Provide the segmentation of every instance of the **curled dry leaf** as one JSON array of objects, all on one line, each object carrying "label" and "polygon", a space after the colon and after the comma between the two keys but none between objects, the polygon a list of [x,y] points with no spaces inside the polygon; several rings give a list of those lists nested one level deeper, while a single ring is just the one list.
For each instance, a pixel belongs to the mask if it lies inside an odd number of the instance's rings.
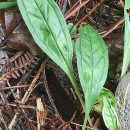
[{"label": "curled dry leaf", "polygon": [[11,34],[12,35],[9,35],[7,42],[7,44],[12,48],[16,48],[14,49],[20,50],[22,49],[30,52],[34,54],[35,55],[41,55],[42,53],[42,52],[35,42],[34,41],[31,35],[23,22],[19,24]]},{"label": "curled dry leaf", "polygon": [[42,53],[42,52],[35,42],[34,41],[32,37],[24,23],[20,14],[17,8],[14,8],[6,10],[1,10],[0,13],[0,38],[3,40],[5,40],[8,46],[14,49],[28,51],[35,55],[41,55]]}]

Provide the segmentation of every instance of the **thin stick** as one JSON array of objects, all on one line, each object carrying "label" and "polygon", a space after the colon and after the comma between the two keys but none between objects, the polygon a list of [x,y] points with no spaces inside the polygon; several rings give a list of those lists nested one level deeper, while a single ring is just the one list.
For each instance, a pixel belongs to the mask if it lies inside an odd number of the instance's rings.
[{"label": "thin stick", "polygon": [[[44,61],[38,70],[35,76],[32,81],[30,86],[26,92],[21,102],[21,104],[25,104],[29,97],[32,91],[35,86],[36,81],[37,81],[42,70],[44,66],[45,66],[48,59],[49,58],[45,59]],[[8,128],[10,129],[8,130],[12,130],[12,129],[15,125],[16,124],[19,113],[18,111],[17,114],[16,112],[11,122],[10,123]]]},{"label": "thin stick", "polygon": [[29,105],[16,104],[8,103],[0,103],[0,106],[9,106],[22,108],[31,109],[35,109],[37,108]]},{"label": "thin stick", "polygon": [[[75,123],[76,122],[69,122],[72,124],[77,126],[82,127],[83,125]],[[95,129],[87,126],[85,127],[91,130],[98,130],[100,129]]]},{"label": "thin stick", "polygon": [[25,104],[29,97],[32,91],[35,86],[35,84],[37,81],[42,70],[46,63],[48,59],[44,60],[44,61],[37,72],[34,78],[31,83],[31,84],[25,94],[21,102],[23,104]]},{"label": "thin stick", "polygon": [[54,103],[49,89],[46,78],[45,68],[44,67],[43,72],[44,76],[43,77],[45,88],[49,99],[52,106],[53,107],[57,117],[59,117],[59,113]]},{"label": "thin stick", "polygon": [[77,3],[75,3],[71,9],[66,13],[64,17],[65,17],[66,20],[72,16],[78,11],[80,11],[78,10],[84,6],[84,5],[90,1],[91,0],[83,0],[81,1],[77,1]]},{"label": "thin stick", "polygon": [[19,86],[14,86],[2,88],[0,88],[0,91],[5,90],[11,89],[24,88],[31,86],[29,85],[23,85]]},{"label": "thin stick", "polygon": [[2,112],[2,108],[0,111],[0,119],[1,121],[4,125],[6,130],[8,130],[7,124],[4,118]]},{"label": "thin stick", "polygon": [[103,37],[107,36],[109,34],[114,30],[121,24],[124,22],[124,18],[122,18],[115,24],[104,34],[101,36]]},{"label": "thin stick", "polygon": [[19,112],[17,112],[14,116],[11,122],[12,123],[10,123],[8,128],[10,129],[8,130],[12,130],[12,129],[14,125],[15,123],[16,125],[18,114],[19,116]]},{"label": "thin stick", "polygon": [[77,21],[77,22],[73,25],[77,27],[82,21],[83,21],[96,10],[101,4],[102,2],[103,4],[104,0],[102,0],[96,4],[91,10],[92,11],[90,11],[85,15],[83,16],[85,17],[83,17]]},{"label": "thin stick", "polygon": [[9,59],[10,61],[11,62],[12,62],[22,55],[23,53],[24,55],[24,51],[20,51],[18,52]]}]

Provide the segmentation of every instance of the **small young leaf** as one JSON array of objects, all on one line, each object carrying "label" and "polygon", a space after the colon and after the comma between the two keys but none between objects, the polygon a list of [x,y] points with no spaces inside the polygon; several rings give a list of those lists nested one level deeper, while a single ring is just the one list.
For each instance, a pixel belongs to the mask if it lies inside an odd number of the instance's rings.
[{"label": "small young leaf", "polygon": [[111,103],[114,108],[118,107],[117,106],[116,104],[116,100],[114,94],[109,90],[105,88],[104,87],[101,91],[101,92],[97,100],[101,100],[99,99],[103,100],[103,97],[110,98],[111,99]]},{"label": "small young leaf", "polygon": [[17,3],[18,2],[13,1],[15,2],[0,2],[0,9],[8,8],[11,7],[15,6]]},{"label": "small young leaf", "polygon": [[102,91],[101,89],[100,95],[99,95],[95,104],[93,107],[93,110],[100,113],[102,112],[103,104],[103,97],[111,99],[111,104],[114,109],[118,108],[117,107],[117,105],[115,97],[111,91],[103,87]]},{"label": "small young leaf", "polygon": [[103,105],[104,103],[102,113],[103,119],[105,123],[105,124],[109,130],[119,130],[118,126],[118,122],[117,117],[115,110],[111,104],[111,100],[109,98],[103,97]]},{"label": "small young leaf", "polygon": [[58,65],[64,70],[69,77],[71,76],[70,71],[72,71],[72,62],[73,48],[70,35],[65,21],[60,10],[54,1],[55,0],[18,0],[17,2],[21,13],[25,22],[33,37],[36,42],[41,49]]},{"label": "small young leaf", "polygon": [[76,33],[76,28],[77,27],[73,26],[73,23],[69,23],[68,26],[68,28],[70,32],[71,38],[73,38]]},{"label": "small young leaf", "polygon": [[76,48],[77,62],[78,70],[81,86],[82,86],[85,99],[86,115],[85,115],[87,120],[90,111],[93,105],[97,99],[102,89],[104,84],[107,77],[108,67],[108,51],[106,46],[103,40],[96,30],[91,27],[90,25],[84,26],[83,27],[81,24],[79,34],[80,32],[80,37],[76,42]]},{"label": "small young leaf", "polygon": [[124,14],[125,24],[125,29],[124,44],[124,52],[123,63],[121,77],[125,74],[130,60],[130,13],[129,15],[128,10],[130,10],[130,1],[129,0],[125,0]]}]

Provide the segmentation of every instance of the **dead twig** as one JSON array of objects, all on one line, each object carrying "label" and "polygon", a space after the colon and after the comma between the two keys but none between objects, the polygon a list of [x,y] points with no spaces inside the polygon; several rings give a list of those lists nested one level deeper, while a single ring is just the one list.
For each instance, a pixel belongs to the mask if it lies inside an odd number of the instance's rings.
[{"label": "dead twig", "polygon": [[121,24],[124,22],[124,18],[121,18],[117,23],[112,26],[109,30],[102,35],[102,37],[104,37],[108,35],[109,34],[114,30]]},{"label": "dead twig", "polygon": [[[30,95],[33,90],[33,88],[34,88],[36,83],[43,68],[45,66],[48,59],[49,58],[46,58],[38,70],[36,74],[31,83],[31,84],[28,89],[24,95],[24,97],[22,99],[21,104],[25,104],[28,99]],[[16,112],[11,122],[10,123],[8,128],[10,129],[8,130],[12,130],[12,129],[15,125],[16,124],[19,113],[18,111],[17,114]]]},{"label": "dead twig", "polygon": [[41,126],[43,126],[45,121],[44,119],[46,118],[47,114],[47,113],[44,107],[43,108],[43,104],[40,97],[39,99],[38,97],[37,102],[37,124],[38,130],[40,130]]},{"label": "dead twig", "polygon": [[0,91],[5,90],[14,89],[21,88],[25,88],[31,86],[29,85],[21,85],[19,86],[14,86],[8,87],[0,88]]},{"label": "dead twig", "polygon": [[10,124],[9,125],[8,129],[11,130],[12,130],[13,126],[17,123],[17,119],[19,114],[19,112],[16,112],[16,113],[13,118]]},{"label": "dead twig", "polygon": [[31,83],[31,84],[25,94],[21,102],[23,104],[25,104],[29,97],[33,89],[34,88],[37,81],[42,70],[46,63],[48,59],[44,60],[44,61],[37,72],[34,78]]},{"label": "dead twig", "polygon": [[8,130],[8,128],[4,118],[2,114],[2,108],[0,111],[0,119],[1,121],[4,125],[6,130]]},{"label": "dead twig", "polygon": [[76,115],[76,112],[75,112],[70,120],[70,121],[67,122],[63,121],[61,117],[59,118],[61,122],[64,122],[56,129],[58,130],[62,130],[60,129],[65,130],[70,126],[70,124],[74,119]]},{"label": "dead twig", "polygon": [[96,10],[101,4],[102,2],[103,4],[104,0],[102,0],[96,4],[91,10],[92,11],[90,11],[80,19],[73,25],[77,27],[82,21],[83,21]]},{"label": "dead twig", "polygon": [[[83,125],[77,123],[71,122],[71,124],[82,127]],[[86,126],[87,129],[94,130],[98,130],[100,129],[96,129]]]},{"label": "dead twig", "polygon": [[9,59],[10,62],[12,62],[16,60],[18,58],[24,54],[24,50],[23,52],[22,50],[18,52]]},{"label": "dead twig", "polygon": [[0,106],[9,106],[21,108],[31,109],[35,109],[37,108],[32,106],[19,104],[6,103],[0,103]]},{"label": "dead twig", "polygon": [[55,111],[57,117],[59,117],[59,113],[54,103],[49,89],[46,78],[45,67],[43,70],[43,78],[46,91],[51,104]]},{"label": "dead twig", "polygon": [[80,11],[78,10],[84,6],[84,5],[90,1],[91,0],[81,0],[83,1],[78,1],[72,6],[74,7],[70,7],[72,8],[68,11],[67,12],[64,17],[65,17],[66,20],[72,16],[78,11]]}]

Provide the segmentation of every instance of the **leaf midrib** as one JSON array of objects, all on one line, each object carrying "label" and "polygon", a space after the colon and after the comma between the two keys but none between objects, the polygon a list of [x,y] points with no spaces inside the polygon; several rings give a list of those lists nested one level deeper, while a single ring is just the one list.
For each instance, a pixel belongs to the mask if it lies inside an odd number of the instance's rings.
[{"label": "leaf midrib", "polygon": [[[38,9],[41,14],[44,20],[45,20],[47,26],[49,30],[51,32],[51,35],[52,35],[53,39],[55,41],[56,45],[62,57],[63,57],[63,60],[64,60],[66,67],[69,71],[68,71],[70,74],[69,75],[71,75],[70,71],[71,71],[71,69],[66,61],[65,58],[61,50],[60,50],[60,48],[58,47],[58,44],[57,44],[55,37],[53,36],[52,32],[50,30],[51,30],[47,22],[46,22],[46,20],[44,19],[44,16],[42,15],[41,10],[39,8]],[[38,38],[39,37],[35,30],[34,27],[33,27],[31,22],[28,16],[28,13],[26,13],[29,20],[30,21],[30,23],[33,29],[33,28]],[[34,0],[35,3],[38,8],[37,2]],[[24,2],[23,2],[23,4],[26,10],[26,7],[25,5]],[[57,17],[57,14],[55,13]],[[54,10],[53,8],[52,9]],[[22,0],[23,1],[23,0]],[[49,4],[50,5],[50,4]],[[51,6],[52,7],[52,6]],[[54,11],[55,12],[55,11]],[[58,19],[59,20],[59,19]],[[60,23],[61,24],[61,23]],[[61,26],[62,27],[62,26]],[[63,29],[62,29],[63,30]],[[64,31],[63,31],[64,32]],[[66,35],[65,35],[66,36]],[[40,39],[40,38],[39,38]],[[42,41],[42,40],[41,40]],[[68,58],[68,57],[67,57]],[[68,59],[67,60],[68,60]]]},{"label": "leaf midrib", "polygon": [[[64,56],[57,43],[56,40],[52,32],[51,32],[51,29],[50,29],[48,22],[46,20],[42,14],[42,11],[38,8],[39,12],[40,12],[44,20],[45,20],[46,23],[50,33],[50,32],[62,57],[63,57],[63,60],[64,60],[65,64],[67,67],[69,71],[68,72],[70,72],[70,68],[67,62],[66,61]],[[49,1],[47,1],[52,8],[56,15],[56,16],[58,15],[56,13],[51,4],[49,3]],[[37,7],[38,7],[38,5],[37,3],[36,0],[34,0]],[[58,17],[57,17],[61,27],[62,27]],[[62,31],[64,33],[63,28],[62,28]],[[65,38],[66,39],[66,35],[64,34]],[[68,58],[68,55],[67,55],[67,58]],[[68,41],[66,40],[66,41]],[[67,60],[68,60],[68,59]]]}]

